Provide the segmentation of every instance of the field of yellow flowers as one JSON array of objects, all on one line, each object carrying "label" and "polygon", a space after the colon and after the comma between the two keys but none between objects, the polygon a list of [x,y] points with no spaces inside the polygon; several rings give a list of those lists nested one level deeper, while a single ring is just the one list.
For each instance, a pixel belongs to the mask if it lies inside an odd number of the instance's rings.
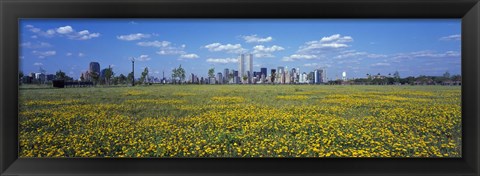
[{"label": "field of yellow flowers", "polygon": [[97,88],[35,89],[20,89],[19,110],[19,157],[461,157],[461,88],[456,86],[324,86],[302,85],[156,85],[152,86]]}]

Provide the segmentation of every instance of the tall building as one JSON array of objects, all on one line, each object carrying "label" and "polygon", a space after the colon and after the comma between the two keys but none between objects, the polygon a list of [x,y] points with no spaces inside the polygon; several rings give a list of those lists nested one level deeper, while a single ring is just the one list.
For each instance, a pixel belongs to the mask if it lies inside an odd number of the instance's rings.
[{"label": "tall building", "polygon": [[230,79],[230,73],[228,68],[225,68],[224,71],[223,75],[224,75],[223,83],[228,83]]},{"label": "tall building", "polygon": [[343,72],[342,73],[342,80],[345,81],[347,80],[346,76],[347,76],[345,71]]},{"label": "tall building", "polygon": [[277,69],[278,74],[282,74],[283,73],[285,68],[281,66],[280,65]]},{"label": "tall building", "polygon": [[275,83],[276,73],[276,69],[271,69],[271,73],[270,77],[271,75],[270,81],[271,83]]},{"label": "tall building", "polygon": [[244,76],[246,71],[245,68],[245,55],[243,54],[241,54],[238,59],[239,63],[239,69],[238,67],[239,72],[239,75],[237,76],[242,77]]},{"label": "tall building", "polygon": [[219,84],[222,84],[223,77],[221,72],[218,72],[217,75],[217,80]]},{"label": "tall building", "polygon": [[247,60],[247,70],[248,68],[247,72],[248,70],[252,75],[253,71],[253,54],[248,54],[247,57],[248,55]]},{"label": "tall building", "polygon": [[233,70],[233,83],[237,84],[240,83],[239,71],[235,70]]},{"label": "tall building", "polygon": [[90,62],[89,67],[89,72],[91,73],[96,72],[94,73],[100,74],[100,64],[97,62]]},{"label": "tall building", "polygon": [[314,72],[314,82],[315,84],[319,84],[327,82],[326,77],[326,73],[324,69],[316,69]]},{"label": "tall building", "polygon": [[267,68],[261,68],[261,69],[260,73],[261,71],[260,75],[264,75],[266,78],[267,74]]}]

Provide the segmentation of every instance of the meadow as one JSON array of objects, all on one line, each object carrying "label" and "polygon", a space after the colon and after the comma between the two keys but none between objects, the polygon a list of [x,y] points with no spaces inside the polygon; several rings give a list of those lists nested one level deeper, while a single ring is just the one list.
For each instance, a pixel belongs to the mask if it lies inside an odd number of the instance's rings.
[{"label": "meadow", "polygon": [[71,88],[57,89],[21,87],[19,91],[19,157],[25,157],[461,157],[461,86],[359,86],[295,85],[153,85],[151,86]]}]

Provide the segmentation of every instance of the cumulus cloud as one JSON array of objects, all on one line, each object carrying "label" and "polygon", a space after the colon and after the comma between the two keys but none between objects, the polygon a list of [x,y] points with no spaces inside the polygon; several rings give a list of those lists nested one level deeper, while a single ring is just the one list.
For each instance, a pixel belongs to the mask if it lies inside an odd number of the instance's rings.
[{"label": "cumulus cloud", "polygon": [[32,54],[38,56],[38,58],[45,58],[47,57],[56,55],[56,51],[38,51],[34,50],[33,52],[32,50]]},{"label": "cumulus cloud", "polygon": [[60,27],[56,29],[56,32],[60,34],[67,34],[73,32],[73,28],[70,26],[63,26],[65,27]]},{"label": "cumulus cloud", "polygon": [[171,42],[167,41],[149,41],[145,42],[138,42],[137,45],[147,47],[167,47],[171,45]]},{"label": "cumulus cloud", "polygon": [[338,59],[351,58],[356,58],[360,57],[365,58],[383,58],[387,57],[387,55],[381,54],[374,54],[366,52],[360,52],[353,50],[350,50],[341,52],[336,56],[334,58]]},{"label": "cumulus cloud", "polygon": [[26,28],[33,33],[35,33],[36,34],[31,37],[33,38],[37,38],[37,34],[38,36],[47,37],[52,37],[56,36],[65,37],[69,39],[76,40],[86,40],[99,37],[101,33],[92,33],[87,30],[81,30],[80,32],[76,32],[76,31],[73,27],[68,25],[66,26],[59,27],[54,29],[43,30],[32,25],[26,25],[25,28]]},{"label": "cumulus cloud", "polygon": [[273,40],[274,39],[270,36],[263,38],[259,37],[255,34],[253,35],[241,36],[245,41],[247,43],[260,43],[269,42]]},{"label": "cumulus cloud", "polygon": [[461,40],[461,35],[459,34],[455,34],[453,35],[445,36],[440,38],[439,40],[445,41],[460,40]]},{"label": "cumulus cloud", "polygon": [[393,59],[401,60],[402,59],[407,59],[426,58],[459,58],[461,57],[461,53],[457,51],[436,52],[435,51],[425,50],[424,50],[422,51],[418,51],[407,53],[398,53],[393,55],[392,58]]},{"label": "cumulus cloud", "polygon": [[148,41],[144,42],[138,42],[137,45],[147,47],[154,47],[159,48],[159,51],[156,52],[157,54],[162,55],[173,55],[186,54],[186,52],[184,50],[186,46],[184,45],[183,45],[180,47],[179,47],[172,45],[172,43],[168,41]]},{"label": "cumulus cloud", "polygon": [[84,53],[80,52],[79,54],[78,52],[78,57],[82,57],[86,55]]},{"label": "cumulus cloud", "polygon": [[21,47],[33,49],[44,48],[52,47],[52,45],[46,42],[35,42],[37,43],[29,42],[25,42],[20,45]]},{"label": "cumulus cloud", "polygon": [[43,66],[43,63],[36,62],[32,65],[37,66]]},{"label": "cumulus cloud", "polygon": [[222,64],[233,63],[237,63],[238,61],[238,59],[236,58],[208,58],[206,61],[210,63],[218,63]]},{"label": "cumulus cloud", "polygon": [[258,45],[254,47],[253,48],[253,53],[257,58],[266,57],[273,57],[275,56],[271,53],[284,50],[284,48],[280,46],[276,45],[270,46],[272,47],[267,47],[262,45]]},{"label": "cumulus cloud", "polygon": [[282,61],[292,61],[306,59],[304,60],[316,59],[320,57],[316,55],[300,54],[294,54],[283,58]]},{"label": "cumulus cloud", "polygon": [[65,54],[67,55],[65,56],[72,56],[73,54],[69,52]]},{"label": "cumulus cloud", "polygon": [[145,38],[149,38],[150,36],[150,34],[137,33],[135,34],[123,35],[117,36],[117,39],[127,41],[139,40]]},{"label": "cumulus cloud", "polygon": [[241,44],[227,44],[215,43],[211,43],[213,44],[209,44],[203,47],[206,48],[210,51],[213,52],[215,52],[224,51],[228,53],[235,53],[240,54],[238,53],[246,52],[246,49],[242,48]]},{"label": "cumulus cloud", "polygon": [[335,34],[330,36],[321,38],[320,40],[307,42],[303,45],[299,47],[298,53],[312,53],[310,54],[321,53],[325,51],[325,50],[334,49],[338,49],[345,48],[349,47],[348,43],[353,42],[353,38],[350,36],[343,36],[339,34]]},{"label": "cumulus cloud", "polygon": [[390,63],[380,62],[379,63],[371,64],[372,67],[377,67],[390,66],[391,64]]},{"label": "cumulus cloud", "polygon": [[135,58],[135,60],[140,61],[148,61],[152,59],[148,56],[150,55],[140,55],[139,57]]},{"label": "cumulus cloud", "polygon": [[274,45],[270,47],[266,47],[262,45],[258,45],[253,48],[255,54],[255,52],[257,52],[261,53],[262,52],[270,52],[268,53],[273,52],[280,51],[284,50],[284,48],[280,46],[276,45]]},{"label": "cumulus cloud", "polygon": [[183,59],[195,59],[200,57],[196,54],[183,54],[178,58]]}]

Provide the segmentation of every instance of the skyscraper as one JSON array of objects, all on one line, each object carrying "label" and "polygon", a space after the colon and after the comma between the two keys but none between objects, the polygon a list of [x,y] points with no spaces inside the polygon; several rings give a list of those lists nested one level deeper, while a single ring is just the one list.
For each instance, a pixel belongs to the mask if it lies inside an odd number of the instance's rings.
[{"label": "skyscraper", "polygon": [[238,67],[239,72],[239,75],[237,76],[242,77],[244,76],[246,71],[245,68],[245,55],[243,54],[241,54],[238,59],[239,63],[239,69]]},{"label": "skyscraper", "polygon": [[252,75],[253,73],[253,54],[248,54],[247,64],[248,70],[246,71],[249,71]]},{"label": "skyscraper", "polygon": [[267,74],[267,68],[261,68],[261,72],[260,75],[264,75],[266,78]]},{"label": "skyscraper", "polygon": [[222,84],[223,77],[221,72],[218,72],[217,74],[217,78],[218,84]]},{"label": "skyscraper", "polygon": [[270,79],[271,83],[275,83],[276,75],[276,69],[271,69],[271,79],[270,77],[271,81]]},{"label": "skyscraper", "polygon": [[224,78],[223,82],[225,83],[228,83],[230,79],[230,73],[228,68],[225,68],[224,70],[223,77],[224,75],[223,80]]},{"label": "skyscraper", "polygon": [[99,73],[100,75],[100,64],[97,62],[90,62],[89,67],[89,72],[92,73],[97,73],[100,77]]}]

